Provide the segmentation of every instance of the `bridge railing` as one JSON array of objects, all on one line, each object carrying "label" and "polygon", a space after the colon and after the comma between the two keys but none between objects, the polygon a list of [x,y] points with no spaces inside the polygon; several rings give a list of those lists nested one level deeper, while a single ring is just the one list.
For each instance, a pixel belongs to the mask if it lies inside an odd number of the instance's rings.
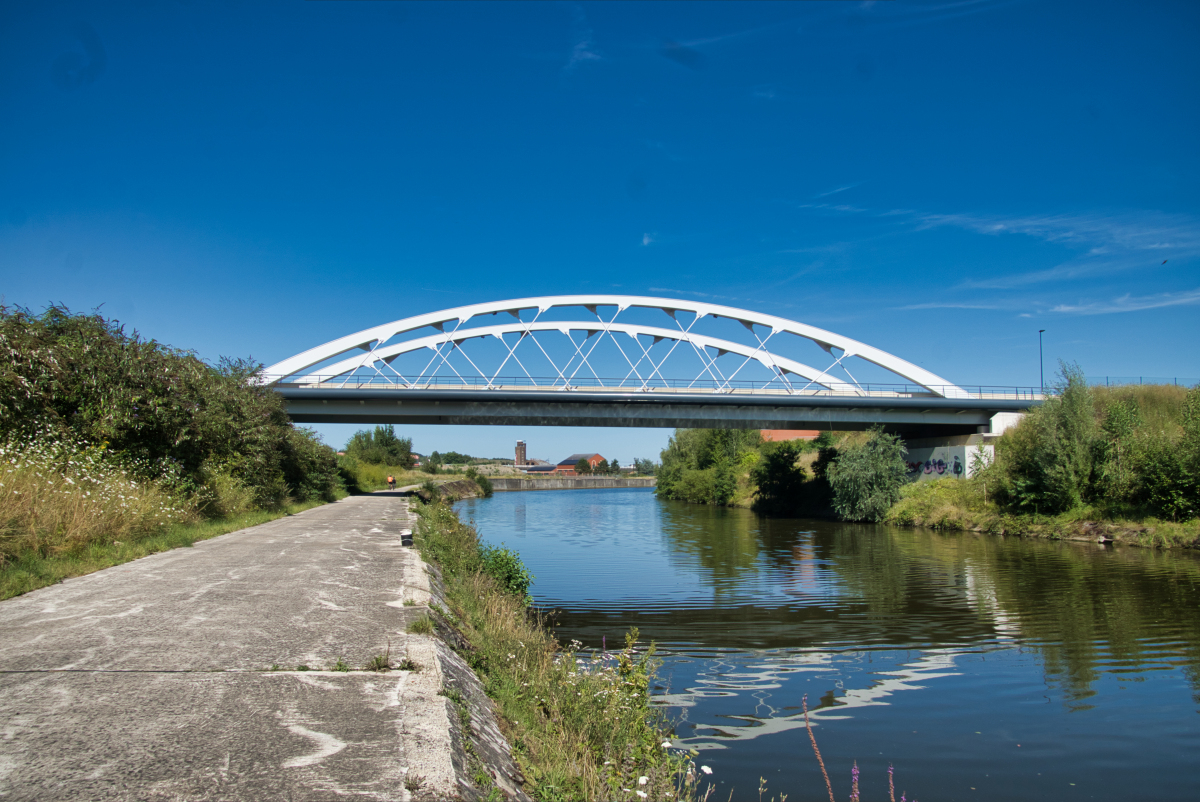
[{"label": "bridge railing", "polygon": [[489,379],[481,376],[426,376],[406,377],[360,374],[284,376],[260,373],[260,382],[281,388],[352,390],[383,389],[400,391],[411,390],[450,390],[561,391],[630,393],[635,392],[710,394],[858,397],[933,398],[966,391],[971,398],[1005,400],[1037,400],[1043,397],[1042,391],[1035,387],[968,385],[928,387],[912,384],[860,383],[856,390],[830,389],[799,380],[788,385],[777,379],[770,381],[730,380],[680,380],[657,378],[646,381],[616,378],[506,376]]}]

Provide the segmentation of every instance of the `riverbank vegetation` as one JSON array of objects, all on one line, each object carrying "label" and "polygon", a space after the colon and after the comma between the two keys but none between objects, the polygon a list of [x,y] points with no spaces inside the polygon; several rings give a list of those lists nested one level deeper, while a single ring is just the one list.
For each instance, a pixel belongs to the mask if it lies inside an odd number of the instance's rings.
[{"label": "riverbank vegetation", "polygon": [[434,501],[416,506],[419,517],[415,543],[425,560],[439,569],[447,607],[432,606],[438,630],[480,676],[487,694],[495,701],[503,731],[526,780],[525,791],[538,800],[653,798],[689,799],[698,777],[687,753],[669,747],[669,727],[658,709],[651,704],[649,694],[656,664],[653,647],[640,648],[634,630],[619,653],[584,654],[578,641],[565,646],[557,642],[537,612],[530,609],[529,589],[533,579],[516,554],[505,547],[482,546],[473,527],[463,524],[446,504]]},{"label": "riverbank vegetation", "polygon": [[909,483],[902,440],[883,432],[824,434],[815,441],[763,442],[756,431],[678,430],[663,453],[657,492],[667,498],[703,503],[753,507],[766,514],[870,521],[1050,537],[1105,537],[1148,545],[1200,545],[1200,387],[1189,390],[1168,385],[1089,387],[1077,367],[1064,364],[1055,394],[994,442],[994,458],[977,459],[971,478]]},{"label": "riverbank vegetation", "polygon": [[4,587],[30,589],[45,578],[82,574],[129,554],[128,559],[205,536],[205,525],[188,534],[186,527],[207,521],[218,527],[335,499],[344,493],[334,454],[312,431],[292,426],[279,394],[252,381],[258,366],[234,359],[210,365],[189,352],[145,340],[97,314],[73,314],[57,305],[38,315],[22,308],[0,307],[0,556]]}]

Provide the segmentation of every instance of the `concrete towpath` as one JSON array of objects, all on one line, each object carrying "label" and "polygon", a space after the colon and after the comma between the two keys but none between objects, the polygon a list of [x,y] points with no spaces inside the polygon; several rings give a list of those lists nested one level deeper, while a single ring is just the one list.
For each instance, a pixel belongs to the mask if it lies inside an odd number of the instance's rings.
[{"label": "concrete towpath", "polygon": [[[416,552],[401,546],[400,530],[414,527],[407,500],[396,492],[350,498],[258,526],[77,578],[0,603],[0,799],[179,799],[396,800],[476,796],[463,778],[471,769],[462,758],[462,727],[450,701],[437,693],[449,682],[475,683],[474,675],[447,677],[447,664],[458,658],[431,637],[405,634],[407,623],[427,611],[431,582]],[[386,653],[394,665],[407,658],[422,670],[362,671],[372,657]],[[475,693],[476,722],[490,713]],[[491,723],[492,746],[504,743]],[[340,659],[351,671],[332,670]]]}]

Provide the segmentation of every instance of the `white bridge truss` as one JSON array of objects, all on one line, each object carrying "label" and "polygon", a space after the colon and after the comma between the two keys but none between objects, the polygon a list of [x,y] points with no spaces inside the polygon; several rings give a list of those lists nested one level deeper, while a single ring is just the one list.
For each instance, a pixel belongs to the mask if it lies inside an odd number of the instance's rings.
[{"label": "white bridge truss", "polygon": [[[573,295],[530,298],[478,304],[415,316],[360,331],[290,357],[265,369],[261,380],[283,386],[317,388],[469,389],[648,392],[868,396],[980,397],[908,361],[842,335],[783,318],[715,304],[663,298],[610,295]],[[776,352],[791,335],[816,344],[829,358],[825,367],[815,367]],[[748,333],[741,342],[701,332],[701,323],[716,320],[736,321]],[[863,383],[854,378],[853,360],[862,360],[889,372],[889,381]],[[665,326],[646,325],[629,318],[646,315],[641,310],[656,310],[666,314]],[[603,342],[614,344],[600,370],[593,363]],[[567,309],[587,311],[589,320],[557,320]],[[472,349],[476,342],[492,341],[492,349]],[[398,368],[402,356],[414,367]],[[534,358],[539,362],[535,372],[526,367]],[[761,379],[748,381],[749,367]],[[496,324],[495,315],[512,318]],[[428,358],[411,361],[423,352]]]}]

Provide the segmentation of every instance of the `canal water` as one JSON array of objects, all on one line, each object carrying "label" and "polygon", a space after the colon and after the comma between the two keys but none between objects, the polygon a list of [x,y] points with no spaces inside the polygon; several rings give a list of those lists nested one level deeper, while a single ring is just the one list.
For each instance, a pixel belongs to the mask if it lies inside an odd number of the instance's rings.
[{"label": "canal water", "polygon": [[800,701],[807,695],[813,728],[839,801],[849,797],[852,764],[862,770],[862,800],[886,800],[888,765],[895,767],[896,796],[922,800],[1200,800],[1200,559],[1194,554],[805,520],[761,518],[750,512],[658,500],[650,490],[571,490],[505,493],[456,505],[463,520],[473,519],[485,541],[515,548],[536,576],[532,591],[539,606],[559,609],[557,636],[594,648],[619,645],[631,625],[658,644],[662,664],[657,694],[676,722],[678,743],[696,748],[718,789],[715,799],[758,799],[759,777],[767,781],[766,799],[782,792],[793,802],[828,799],[803,720]]}]

